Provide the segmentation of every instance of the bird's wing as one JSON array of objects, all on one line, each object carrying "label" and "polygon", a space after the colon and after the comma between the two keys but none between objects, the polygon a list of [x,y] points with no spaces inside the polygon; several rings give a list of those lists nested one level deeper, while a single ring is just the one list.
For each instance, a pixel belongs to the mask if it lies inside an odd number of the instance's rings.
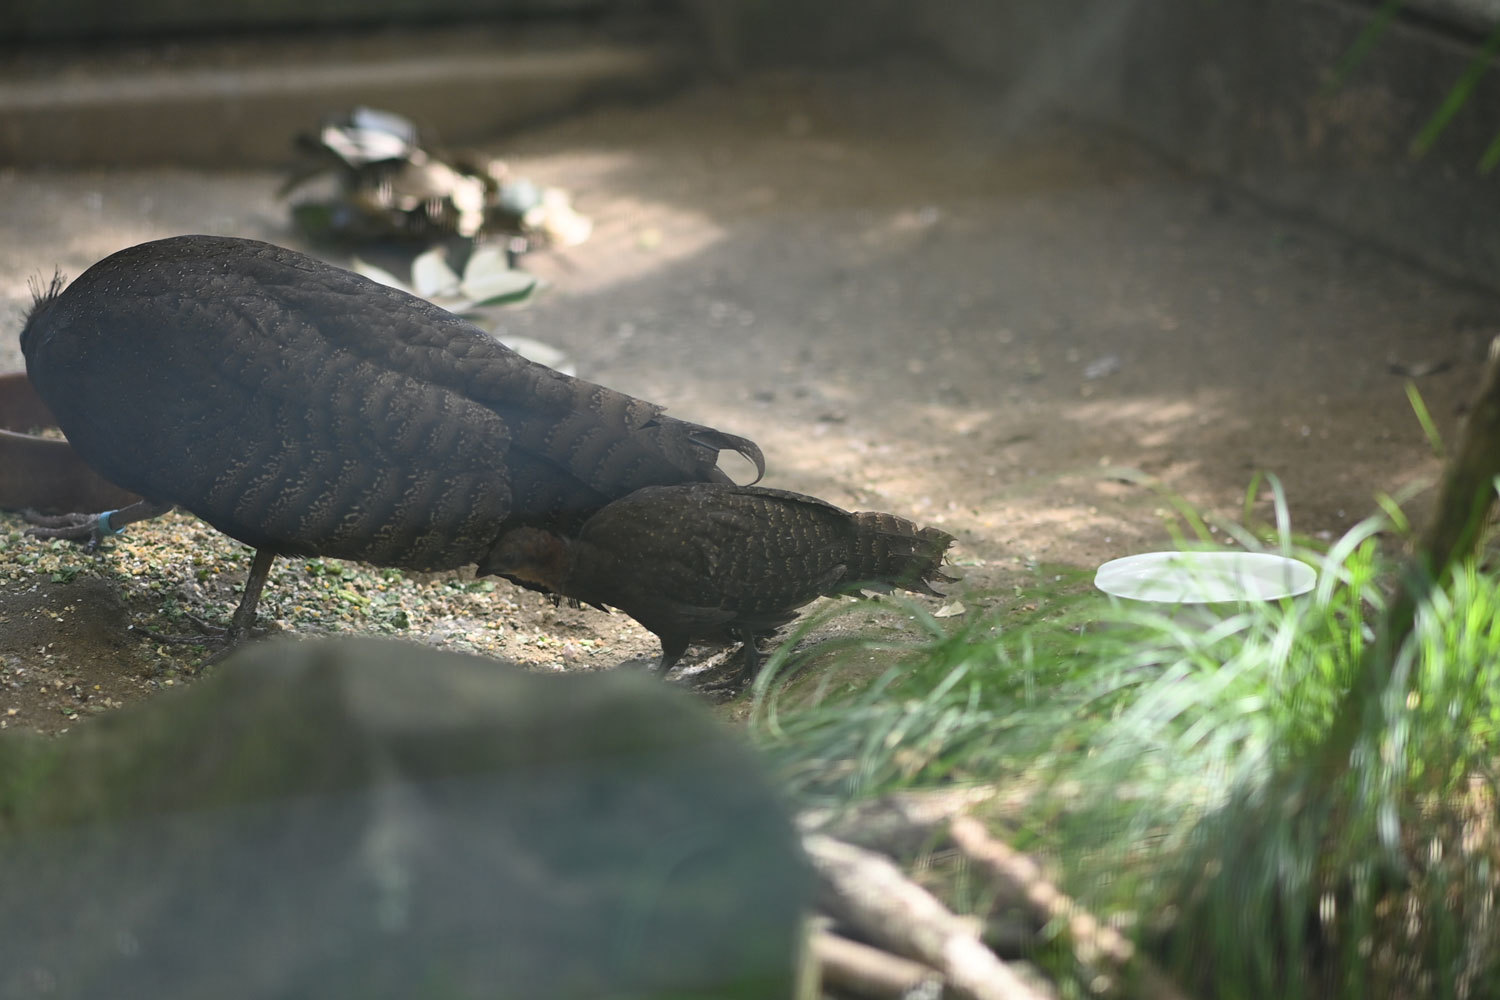
[{"label": "bird's wing", "polygon": [[[717,465],[720,450],[735,450],[756,466],[758,479],[764,472],[764,457],[753,441],[666,415],[664,407],[548,368],[518,355],[472,324],[426,301],[298,255],[298,269],[306,278],[285,291],[289,299],[321,315],[320,330],[331,342],[381,366],[448,389],[496,412],[512,432],[513,470],[537,489],[538,503],[572,503],[590,510],[645,485],[696,481],[729,482]],[[518,490],[517,507],[526,508],[525,488]],[[558,490],[578,492],[577,498],[558,498]]]},{"label": "bird's wing", "polygon": [[[444,384],[378,365],[345,344],[348,332],[329,337],[326,325],[342,330],[359,316],[339,315],[341,300],[282,296],[211,252],[219,245],[213,241],[201,257],[126,252],[125,271],[95,265],[37,315],[27,364],[76,449],[107,478],[145,496],[180,505],[244,542],[288,553],[308,552],[432,569],[469,562],[512,507],[504,470],[509,431],[497,414]],[[283,289],[289,280],[285,267],[277,273]]]}]

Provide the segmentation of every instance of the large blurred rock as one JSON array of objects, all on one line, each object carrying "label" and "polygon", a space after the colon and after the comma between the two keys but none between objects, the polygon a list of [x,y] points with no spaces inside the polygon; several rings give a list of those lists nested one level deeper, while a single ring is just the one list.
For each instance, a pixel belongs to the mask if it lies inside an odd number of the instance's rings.
[{"label": "large blurred rock", "polygon": [[807,899],[807,876],[789,822],[747,750],[688,697],[648,678],[626,674],[537,676],[499,663],[395,643],[357,640],[253,647],[189,690],[96,722],[54,741],[26,738],[0,741],[0,997],[367,998],[777,997],[790,995],[799,916]]}]

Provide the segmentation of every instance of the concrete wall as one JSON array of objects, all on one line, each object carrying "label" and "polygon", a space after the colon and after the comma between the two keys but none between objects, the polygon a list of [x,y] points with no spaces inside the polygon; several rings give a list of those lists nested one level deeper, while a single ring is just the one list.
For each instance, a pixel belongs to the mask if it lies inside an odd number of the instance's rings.
[{"label": "concrete wall", "polygon": [[610,0],[6,0],[0,7],[0,41],[119,38],[133,38],[248,29],[434,22],[487,17],[535,17],[597,13],[608,6]]},{"label": "concrete wall", "polygon": [[1191,165],[1233,178],[1269,200],[1311,214],[1454,275],[1500,288],[1500,173],[1481,175],[1478,165],[1486,147],[1500,132],[1500,75],[1489,73],[1428,152],[1416,157],[1411,144],[1473,59],[1477,47],[1421,28],[1396,23],[1341,86],[1330,86],[1330,71],[1366,23],[1367,12],[1342,4],[1281,0],[1257,4],[1154,0],[1140,3],[1118,42],[1119,82],[1112,95],[1096,95],[1079,110],[1115,122]]},{"label": "concrete wall", "polygon": [[[1340,87],[1328,87],[1331,72],[1368,22],[1374,7],[1334,0],[930,0],[920,3],[754,0],[728,5],[702,0],[716,11],[706,19],[720,38],[721,64],[856,63],[899,53],[925,55],[966,77],[1019,122],[1040,114],[1068,113],[1132,134],[1174,159],[1233,181],[1288,211],[1310,215],[1449,274],[1500,290],[1500,171],[1482,176],[1477,166],[1487,145],[1500,133],[1500,73],[1489,73],[1429,153],[1413,157],[1410,144],[1479,50],[1485,0],[1428,0],[1421,21],[1395,21]],[[1430,15],[1453,13],[1445,23]]]}]

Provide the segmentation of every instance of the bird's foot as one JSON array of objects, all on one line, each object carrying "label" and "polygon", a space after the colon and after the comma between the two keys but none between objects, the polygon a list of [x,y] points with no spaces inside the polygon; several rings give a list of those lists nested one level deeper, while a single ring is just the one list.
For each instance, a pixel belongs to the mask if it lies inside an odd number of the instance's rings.
[{"label": "bird's foot", "polygon": [[750,638],[742,642],[738,651],[728,656],[719,664],[710,669],[710,675],[704,683],[694,686],[698,692],[713,697],[719,701],[726,701],[738,696],[754,682],[760,666],[762,652],[758,638]]},{"label": "bird's foot", "polygon": [[124,529],[113,527],[110,522],[110,516],[119,512],[111,511],[90,514],[76,513],[57,515],[44,515],[31,510],[22,511],[22,517],[33,526],[24,532],[29,536],[44,539],[62,539],[85,542],[89,551],[94,551],[104,539],[118,533]]},{"label": "bird's foot", "polygon": [[692,690],[695,695],[702,698],[715,705],[722,705],[733,701],[743,693],[745,687],[738,683],[725,681],[710,683],[693,687]]},{"label": "bird's foot", "polygon": [[269,629],[252,625],[237,629],[233,623],[227,626],[214,623],[186,611],[178,611],[198,630],[197,634],[185,635],[170,634],[136,626],[131,626],[132,631],[154,642],[177,645],[191,645],[215,649],[204,664],[217,663],[245,641],[266,635]]},{"label": "bird's foot", "polygon": [[103,539],[121,532],[129,524],[158,516],[172,509],[171,504],[140,500],[121,509],[89,514],[75,513],[60,515],[43,515],[34,511],[25,511],[22,516],[35,526],[26,533],[37,538],[60,538],[86,542],[90,551],[95,550]]},{"label": "bird's foot", "polygon": [[723,704],[734,700],[744,693],[746,685],[737,675],[713,679],[692,686],[691,690],[697,695],[705,698],[716,704]]}]

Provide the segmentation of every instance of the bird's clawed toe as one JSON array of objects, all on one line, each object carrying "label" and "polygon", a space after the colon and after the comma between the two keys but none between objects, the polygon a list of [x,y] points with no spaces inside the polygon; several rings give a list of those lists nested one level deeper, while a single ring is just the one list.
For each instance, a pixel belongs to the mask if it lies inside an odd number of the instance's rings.
[{"label": "bird's clawed toe", "polygon": [[762,662],[761,640],[757,637],[749,637],[742,640],[739,648],[707,671],[704,682],[694,685],[694,690],[719,700],[728,700],[737,696],[753,684]]},{"label": "bird's clawed toe", "polygon": [[97,546],[100,541],[110,533],[100,526],[101,515],[97,513],[90,514],[76,513],[57,515],[44,515],[32,510],[22,511],[23,518],[33,526],[24,531],[27,536],[43,539],[61,539],[87,542],[91,549]]},{"label": "bird's clawed toe", "polygon": [[131,631],[153,642],[176,645],[192,645],[214,650],[206,663],[214,663],[228,655],[246,641],[259,638],[270,633],[271,629],[259,625],[236,629],[233,624],[227,626],[215,623],[186,611],[179,611],[197,630],[196,634],[171,634],[132,625]]}]

